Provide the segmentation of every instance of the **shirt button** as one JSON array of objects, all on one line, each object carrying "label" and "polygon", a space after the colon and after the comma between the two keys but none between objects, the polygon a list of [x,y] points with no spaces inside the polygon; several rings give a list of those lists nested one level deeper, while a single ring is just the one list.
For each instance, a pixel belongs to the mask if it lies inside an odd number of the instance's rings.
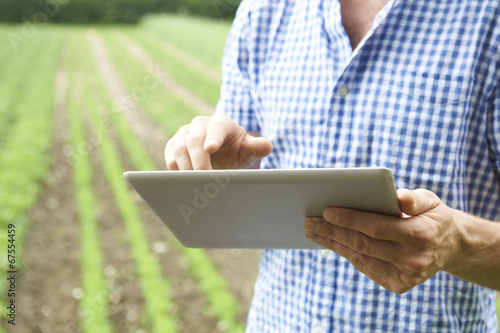
[{"label": "shirt button", "polygon": [[349,93],[349,91],[347,87],[343,86],[339,88],[339,94],[344,97]]},{"label": "shirt button", "polygon": [[325,250],[321,250],[321,255],[325,258],[329,256],[330,252],[330,250],[329,250],[323,249]]},{"label": "shirt button", "polygon": [[318,324],[314,327],[313,332],[314,333],[324,333],[324,331],[321,325],[319,324]]}]

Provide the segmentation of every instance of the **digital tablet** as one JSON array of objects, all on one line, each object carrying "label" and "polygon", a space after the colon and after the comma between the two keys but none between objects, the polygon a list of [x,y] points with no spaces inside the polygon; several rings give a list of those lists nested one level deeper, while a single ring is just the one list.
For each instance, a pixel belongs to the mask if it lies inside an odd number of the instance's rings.
[{"label": "digital tablet", "polygon": [[308,249],[319,249],[319,245],[311,242],[306,238],[303,225],[307,216],[322,216],[324,209],[333,206],[380,213],[388,215],[401,216],[394,182],[391,170],[384,168],[351,168],[329,169],[259,170],[170,171],[132,171],[123,173],[128,182],[184,246],[196,248]]}]

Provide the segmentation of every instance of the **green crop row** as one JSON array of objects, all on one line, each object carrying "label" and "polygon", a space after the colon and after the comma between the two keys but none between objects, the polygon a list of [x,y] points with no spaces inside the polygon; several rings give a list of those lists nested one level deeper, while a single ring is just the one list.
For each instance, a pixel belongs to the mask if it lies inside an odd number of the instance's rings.
[{"label": "green crop row", "polygon": [[[225,280],[220,274],[212,263],[210,259],[203,250],[186,248],[173,238],[170,241],[181,250],[183,254],[188,260],[191,271],[195,277],[198,285],[205,295],[210,305],[210,313],[218,319],[226,323],[229,332],[239,332],[244,330],[236,319],[239,311],[237,302],[229,291]],[[136,169],[145,171],[157,169],[151,157],[146,151],[132,131],[130,127],[122,117],[117,112],[109,112],[110,118],[116,129],[125,149]],[[111,104],[108,108],[112,108]]]},{"label": "green crop row", "polygon": [[[180,59],[172,55],[168,48],[159,37],[144,30],[132,29],[122,30],[126,35],[143,48],[159,66],[181,85],[213,106],[215,106],[219,98],[220,88],[221,81],[205,76],[204,72],[192,67],[186,59]],[[114,34],[115,39],[120,39],[121,34]]]},{"label": "green crop row", "polygon": [[[230,291],[225,280],[211,261],[209,257],[204,250],[187,248],[183,246],[173,238],[170,241],[179,248],[189,263],[189,268],[194,277],[199,287],[207,299],[209,306],[209,312],[220,321],[224,322],[228,329],[228,332],[243,332],[244,328],[237,320],[239,309],[238,303]],[[111,120],[125,149],[129,155],[134,166],[138,170],[153,170],[157,169],[151,157],[133,133],[127,121],[116,111],[107,112]],[[102,100],[108,100],[108,106],[107,110],[113,110],[114,106],[106,96],[102,96]],[[105,87],[103,82],[100,80],[95,82],[99,84],[99,91],[103,94]]]},{"label": "green crop row", "polygon": [[[0,146],[9,137],[9,133],[21,115],[23,104],[18,101],[24,101],[32,96],[32,90],[37,83],[33,79],[37,72],[39,66],[46,66],[42,58],[38,57],[40,50],[44,48],[44,44],[47,40],[47,34],[43,33],[22,48],[17,54],[7,43],[0,53],[0,75],[3,79],[0,82]],[[17,32],[17,27],[10,30]]]},{"label": "green crop row", "polygon": [[238,333],[244,332],[244,326],[238,322],[237,318],[239,311],[239,307],[238,303],[228,288],[227,283],[204,250],[198,249],[187,248],[183,246],[176,240],[172,239],[173,244],[177,246],[183,253],[188,260],[189,264],[189,268],[196,279],[198,285],[205,295],[210,306],[210,313],[227,325],[227,331]]},{"label": "green crop row", "polygon": [[92,185],[92,166],[88,153],[89,149],[85,134],[85,128],[82,116],[82,108],[77,95],[79,88],[79,77],[75,77],[75,73],[70,70],[78,67],[78,55],[74,50],[74,41],[68,39],[68,56],[66,60],[67,75],[69,76],[68,85],[68,102],[67,107],[69,114],[69,126],[71,133],[71,145],[73,149],[72,164],[76,203],[81,230],[80,234],[81,242],[81,249],[80,253],[83,296],[80,300],[80,315],[81,321],[80,325],[83,331],[87,333],[91,332],[100,333],[113,332],[113,328],[109,318],[109,290],[106,286],[106,281],[103,271],[103,259],[101,253],[101,248],[98,237],[98,227],[96,219],[96,200]]},{"label": "green crop row", "polygon": [[164,14],[166,15],[149,15],[144,17],[141,21],[140,27],[154,34],[160,38],[191,54],[197,58],[207,63],[208,66],[215,68],[220,68],[225,43],[231,26],[230,22],[211,20],[186,16]]},{"label": "green crop row", "polygon": [[[2,248],[6,248],[7,241],[6,234],[8,224],[14,224],[16,231],[15,243],[16,269],[20,268],[24,236],[29,220],[25,214],[28,209],[36,202],[37,196],[41,188],[41,181],[46,175],[50,163],[50,159],[47,153],[52,143],[52,139],[55,75],[59,60],[59,56],[62,43],[62,33],[58,30],[52,29],[40,30],[38,37],[42,41],[41,45],[43,52],[38,49],[38,65],[31,69],[26,85],[26,92],[21,99],[16,98],[16,112],[20,117],[12,126],[0,152],[0,243]],[[4,308],[3,300],[7,281],[3,278],[0,282],[1,307]],[[5,272],[8,264],[6,257],[0,257],[0,269]]]},{"label": "green crop row", "polygon": [[198,115],[197,110],[193,109],[188,103],[165,88],[161,83],[159,78],[153,73],[147,71],[145,66],[133,57],[119,44],[111,37],[108,30],[103,29],[98,32],[105,44],[105,47],[108,55],[116,70],[134,100],[158,123],[166,130],[169,135],[173,135],[177,131],[179,127],[190,121],[194,116]]},{"label": "green crop row", "polygon": [[0,64],[3,64],[0,68],[0,74],[9,69],[9,62],[13,61],[17,58],[13,56],[15,55],[15,49],[10,45],[9,38],[16,30],[12,26],[0,25],[0,42],[3,46],[0,50]]},{"label": "green crop row", "polygon": [[140,214],[128,187],[121,175],[124,169],[118,152],[111,141],[106,130],[101,127],[104,123],[98,106],[100,102],[96,98],[95,90],[91,87],[95,79],[96,71],[86,70],[87,60],[92,59],[92,55],[89,51],[90,46],[83,39],[79,42],[78,52],[82,60],[80,64],[84,74],[83,83],[83,95],[86,96],[87,108],[95,137],[101,137],[99,148],[104,174],[110,185],[118,208],[125,225],[129,242],[130,242],[132,254],[140,281],[145,301],[146,312],[151,322],[151,332],[177,332],[177,325],[172,312],[172,305],[170,301],[170,284],[162,277],[158,263],[149,246],[143,225],[140,219]]}]

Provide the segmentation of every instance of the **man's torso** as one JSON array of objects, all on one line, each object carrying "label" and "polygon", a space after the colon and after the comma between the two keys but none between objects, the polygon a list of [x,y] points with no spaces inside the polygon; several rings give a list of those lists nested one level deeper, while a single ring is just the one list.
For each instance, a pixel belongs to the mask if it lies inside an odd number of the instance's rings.
[{"label": "man's torso", "polygon": [[[382,166],[392,170],[398,187],[413,188],[423,187],[437,193],[447,205],[493,220],[500,220],[500,195],[497,141],[499,136],[498,113],[492,106],[498,97],[500,47],[499,1],[447,1],[392,0],[377,14],[365,35],[349,36],[344,29],[339,1],[248,1],[235,23],[245,27],[245,35],[229,40],[229,51],[235,52],[236,44],[243,45],[245,54],[240,60],[246,65],[251,108],[242,115],[241,109],[221,111],[235,118],[245,127],[251,123],[273,142],[274,152],[261,165],[266,168],[357,167]],[[495,332],[494,293],[442,272],[404,295],[395,295],[378,286],[354,269],[346,260],[329,251],[263,251],[248,327],[249,332],[414,332]],[[229,72],[223,99],[245,101],[241,96],[224,95],[232,84]]]}]

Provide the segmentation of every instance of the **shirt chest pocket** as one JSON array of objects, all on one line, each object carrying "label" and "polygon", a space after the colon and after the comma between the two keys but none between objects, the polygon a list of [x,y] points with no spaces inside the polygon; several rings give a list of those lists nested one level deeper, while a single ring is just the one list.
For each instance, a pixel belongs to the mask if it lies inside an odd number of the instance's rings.
[{"label": "shirt chest pocket", "polygon": [[386,75],[386,80],[390,89],[395,92],[403,96],[407,96],[412,100],[429,106],[436,107],[451,105],[457,105],[468,101],[468,89],[469,85],[466,79],[461,76],[441,75],[437,74],[408,72],[399,72]]},{"label": "shirt chest pocket", "polygon": [[399,72],[386,76],[386,84],[388,103],[392,105],[392,135],[390,151],[390,165],[402,182],[400,186],[421,187],[436,189],[450,183],[453,179],[459,158],[458,152],[461,145],[464,141],[464,126],[470,114],[472,80],[461,77],[426,73]]}]

